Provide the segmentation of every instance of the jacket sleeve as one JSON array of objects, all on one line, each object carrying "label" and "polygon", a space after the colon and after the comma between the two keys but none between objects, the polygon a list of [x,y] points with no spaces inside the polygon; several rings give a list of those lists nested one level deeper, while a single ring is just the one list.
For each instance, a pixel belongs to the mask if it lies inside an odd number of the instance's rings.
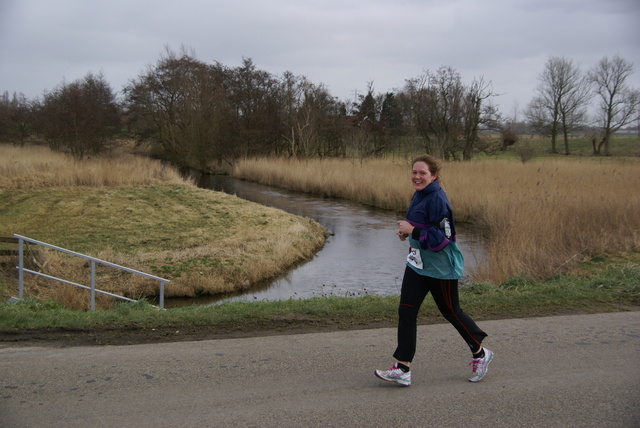
[{"label": "jacket sleeve", "polygon": [[414,227],[412,238],[418,241],[422,249],[436,252],[441,250],[447,246],[450,241],[439,227],[441,220],[447,217],[448,210],[446,204],[439,198],[432,201],[426,208],[426,221],[425,228],[421,227]]}]

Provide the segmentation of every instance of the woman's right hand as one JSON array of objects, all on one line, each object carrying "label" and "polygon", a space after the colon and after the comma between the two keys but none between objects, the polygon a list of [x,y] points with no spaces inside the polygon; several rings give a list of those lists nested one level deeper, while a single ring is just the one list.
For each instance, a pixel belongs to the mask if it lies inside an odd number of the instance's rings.
[{"label": "woman's right hand", "polygon": [[401,240],[403,241],[413,232],[414,226],[411,225],[408,221],[404,220],[399,220],[401,221],[397,221],[398,228],[398,232],[397,233]]}]

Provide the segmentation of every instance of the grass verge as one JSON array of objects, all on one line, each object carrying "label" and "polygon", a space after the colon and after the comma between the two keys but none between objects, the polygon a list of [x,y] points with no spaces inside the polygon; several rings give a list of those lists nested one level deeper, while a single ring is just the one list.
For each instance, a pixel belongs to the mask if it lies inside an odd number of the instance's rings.
[{"label": "grass verge", "polygon": [[[216,306],[179,308],[164,310],[154,309],[142,301],[134,303],[123,303],[108,311],[85,312],[66,309],[56,302],[31,300],[0,304],[0,342],[77,345],[100,344],[124,344],[240,337],[387,326],[392,328],[396,321],[398,296],[366,296],[354,298],[331,297],[269,302],[231,302]],[[461,306],[477,320],[515,318],[580,313],[592,313],[640,309],[640,253],[627,253],[614,256],[599,256],[578,264],[570,273],[555,276],[539,282],[515,276],[500,284],[480,283],[461,288]],[[427,298],[419,319],[422,324],[444,322],[432,301]]]}]

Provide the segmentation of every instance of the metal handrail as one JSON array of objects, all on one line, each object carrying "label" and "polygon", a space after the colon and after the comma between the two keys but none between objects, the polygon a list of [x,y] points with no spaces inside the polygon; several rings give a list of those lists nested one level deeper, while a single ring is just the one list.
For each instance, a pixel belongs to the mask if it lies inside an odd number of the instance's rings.
[{"label": "metal handrail", "polygon": [[[111,267],[159,281],[160,286],[159,301],[160,299],[159,307],[164,308],[164,285],[171,282],[169,280],[152,275],[136,270],[122,266],[93,257],[59,247],[33,239],[16,234],[12,235],[18,239],[18,288],[18,298],[23,299],[24,281],[24,272],[54,280],[89,290],[91,297],[90,310],[95,311],[95,294],[98,293],[106,295],[131,302],[135,302],[135,300],[100,290],[95,288],[95,267],[97,263]],[[83,285],[28,269],[24,267],[23,257],[24,253],[23,246],[23,242],[27,242],[42,246],[68,254],[86,259],[90,261],[91,275],[90,286]]]}]

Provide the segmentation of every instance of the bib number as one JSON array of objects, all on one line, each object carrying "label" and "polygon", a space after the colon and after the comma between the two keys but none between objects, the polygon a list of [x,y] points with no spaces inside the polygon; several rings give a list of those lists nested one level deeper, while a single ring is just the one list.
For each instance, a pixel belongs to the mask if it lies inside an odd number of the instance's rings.
[{"label": "bib number", "polygon": [[418,269],[423,269],[423,264],[419,249],[411,248],[410,247],[410,251],[407,257],[407,262]]}]

